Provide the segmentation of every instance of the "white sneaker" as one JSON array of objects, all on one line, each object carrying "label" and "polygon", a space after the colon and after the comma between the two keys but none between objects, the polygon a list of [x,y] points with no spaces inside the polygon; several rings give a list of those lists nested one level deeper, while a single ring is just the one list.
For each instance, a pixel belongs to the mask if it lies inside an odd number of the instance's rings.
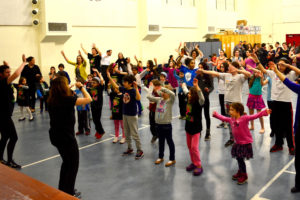
[{"label": "white sneaker", "polygon": [[118,141],[118,137],[114,137],[113,143],[117,143]]},{"label": "white sneaker", "polygon": [[126,141],[125,137],[124,139],[123,137],[120,141],[120,144],[124,144]]}]

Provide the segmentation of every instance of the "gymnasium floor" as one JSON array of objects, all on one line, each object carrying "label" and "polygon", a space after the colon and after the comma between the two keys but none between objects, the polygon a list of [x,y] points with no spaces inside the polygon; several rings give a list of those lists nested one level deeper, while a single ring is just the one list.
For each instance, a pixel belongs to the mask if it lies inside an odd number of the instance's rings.
[{"label": "gymnasium floor", "polygon": [[[99,142],[92,135],[88,136],[82,135],[77,138],[80,149],[80,164],[75,188],[82,192],[82,199],[86,200],[107,199],[113,200],[117,199],[128,200],[142,199],[147,200],[173,200],[190,200],[200,199],[215,200],[252,199],[293,200],[300,199],[300,194],[290,194],[290,188],[294,186],[295,171],[294,166],[294,157],[289,155],[287,146],[280,152],[270,154],[269,150],[274,142],[269,136],[269,120],[265,118],[266,133],[262,136],[258,132],[260,127],[258,119],[255,123],[255,131],[253,131],[253,141],[254,158],[246,162],[248,174],[248,183],[240,186],[231,180],[231,176],[236,172],[238,168],[236,160],[231,158],[230,148],[224,148],[224,144],[228,139],[228,129],[217,129],[216,125],[220,123],[215,118],[211,118],[211,141],[205,143],[203,134],[200,144],[200,151],[204,172],[199,178],[185,171],[185,167],[190,164],[190,160],[185,140],[184,121],[178,119],[178,103],[177,96],[173,111],[173,134],[176,150],[176,166],[167,168],[163,165],[155,166],[154,162],[158,154],[158,144],[151,145],[150,141],[152,136],[149,129],[146,93],[142,92],[142,102],[145,108],[143,115],[139,119],[139,131],[145,155],[143,159],[136,161],[133,156],[123,158],[121,154],[128,145],[112,144],[114,131],[113,122],[109,119],[110,113],[106,94],[102,116],[102,120],[106,134]],[[49,117],[47,113],[40,114],[38,108],[33,122],[26,121],[18,123],[19,111],[16,106],[13,119],[14,119],[19,138],[15,151],[15,160],[24,166],[21,172],[52,186],[57,187],[58,183],[61,160],[56,150],[50,143],[48,134],[49,124]],[[220,111],[216,88],[210,96],[211,102],[211,112],[215,110]],[[247,87],[244,83],[243,99],[245,103],[247,96]],[[167,144],[164,159],[168,160],[169,152]],[[205,118],[202,123],[205,131]]]}]

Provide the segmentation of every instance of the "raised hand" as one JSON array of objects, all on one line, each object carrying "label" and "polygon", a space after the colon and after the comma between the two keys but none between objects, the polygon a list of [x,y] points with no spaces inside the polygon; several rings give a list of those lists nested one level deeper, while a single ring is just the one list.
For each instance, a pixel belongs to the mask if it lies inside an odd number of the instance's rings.
[{"label": "raised hand", "polygon": [[214,117],[217,113],[216,111],[213,111],[212,115],[213,114]]},{"label": "raised hand", "polygon": [[135,80],[133,83],[133,86],[136,90],[138,88],[137,83]]},{"label": "raised hand", "polygon": [[92,45],[92,48],[96,48],[96,46],[94,42]]},{"label": "raised hand", "polygon": [[95,72],[99,72],[96,68],[92,68],[93,71]]},{"label": "raised hand", "polygon": [[81,82],[76,82],[75,85],[77,88],[83,87],[83,86]]},{"label": "raised hand", "polygon": [[62,49],[61,53],[64,57],[65,55],[65,54],[63,50]]},{"label": "raised hand", "polygon": [[9,66],[7,62],[5,61],[3,61],[3,65]]},{"label": "raised hand", "polygon": [[22,54],[22,60],[25,64],[26,61],[26,57],[25,54]]},{"label": "raised hand", "polygon": [[198,79],[196,78],[194,78],[193,82],[193,86],[198,87]]}]

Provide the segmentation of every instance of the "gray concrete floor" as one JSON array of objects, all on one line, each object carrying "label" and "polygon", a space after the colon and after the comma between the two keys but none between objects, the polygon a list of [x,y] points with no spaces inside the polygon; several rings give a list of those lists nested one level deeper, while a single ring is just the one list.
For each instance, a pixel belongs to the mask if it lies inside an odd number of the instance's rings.
[{"label": "gray concrete floor", "polygon": [[[211,118],[211,141],[205,143],[203,135],[200,142],[200,151],[204,172],[199,178],[185,171],[185,167],[190,163],[184,128],[185,122],[178,119],[178,104],[177,97],[173,110],[173,134],[176,150],[176,166],[167,168],[163,165],[155,166],[154,162],[158,154],[158,144],[151,145],[150,141],[152,137],[148,125],[148,102],[143,91],[142,103],[145,109],[139,120],[139,132],[145,154],[144,159],[136,161],[133,156],[122,158],[121,153],[126,149],[126,145],[114,144],[112,142],[114,131],[113,121],[109,120],[110,113],[107,95],[105,97],[102,120],[106,134],[99,142],[94,137],[94,126],[92,126],[92,134],[88,136],[83,135],[77,137],[80,149],[80,165],[76,183],[76,188],[81,191],[84,200],[111,199],[133,200],[137,199],[150,200],[154,199],[159,200],[179,200],[210,199],[214,200],[253,199],[266,199],[279,200],[286,199],[293,200],[300,199],[300,194],[290,194],[290,188],[294,186],[294,165],[292,161],[293,157],[288,154],[288,149],[285,144],[284,151],[270,154],[269,150],[274,142],[269,136],[269,119],[265,118],[266,133],[262,135],[258,133],[260,128],[259,121],[255,120],[255,129],[253,133],[254,143],[253,141],[254,159],[246,161],[248,173],[248,183],[240,186],[231,180],[231,176],[236,172],[238,168],[236,160],[231,158],[230,148],[224,148],[224,144],[228,139],[228,129],[217,129],[218,120]],[[49,117],[47,112],[40,114],[38,109],[33,122],[26,121],[18,122],[19,112],[17,106],[13,115],[19,138],[15,151],[15,160],[24,166],[21,172],[52,186],[57,187],[58,183],[61,160],[56,150],[50,143],[48,134],[49,124]],[[211,112],[215,110],[220,111],[216,90],[211,93]],[[243,94],[245,103],[247,98],[247,88],[246,83]],[[165,161],[170,153],[166,144]],[[205,131],[205,118],[202,123]],[[77,124],[74,129],[77,131]]]}]

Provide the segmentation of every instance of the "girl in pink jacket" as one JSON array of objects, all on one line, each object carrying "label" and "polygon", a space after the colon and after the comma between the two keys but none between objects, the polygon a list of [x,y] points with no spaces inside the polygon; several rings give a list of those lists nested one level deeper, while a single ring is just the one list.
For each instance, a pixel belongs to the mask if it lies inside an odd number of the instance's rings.
[{"label": "girl in pink jacket", "polygon": [[229,113],[231,117],[226,117],[217,113],[218,112],[214,111],[212,116],[224,122],[228,122],[231,126],[234,139],[234,144],[231,151],[232,157],[237,159],[238,164],[239,168],[238,172],[234,175],[232,177],[233,180],[238,180],[237,184],[243,184],[247,182],[248,176],[247,177],[246,167],[244,159],[248,159],[253,158],[253,154],[252,145],[253,139],[248,127],[249,121],[259,118],[263,116],[266,116],[271,113],[270,108],[253,115],[244,115],[244,106],[240,103],[231,103]]}]

